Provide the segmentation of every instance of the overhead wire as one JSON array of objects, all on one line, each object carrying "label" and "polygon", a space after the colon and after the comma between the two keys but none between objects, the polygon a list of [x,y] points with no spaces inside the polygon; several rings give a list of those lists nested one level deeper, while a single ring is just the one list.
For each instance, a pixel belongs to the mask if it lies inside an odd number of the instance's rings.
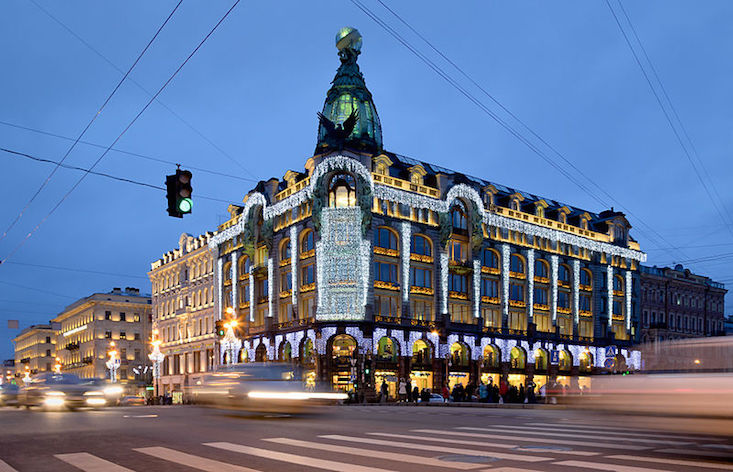
[{"label": "overhead wire", "polygon": [[[158,28],[153,36],[138,55],[135,60],[105,99],[92,118],[88,122],[82,131],[77,137],[63,156],[58,165],[56,165],[50,173],[16,216],[0,237],[0,241],[2,241],[22,217],[25,212],[35,200],[41,192],[51,180],[59,168],[61,163],[63,163],[74,149],[81,138],[85,135],[119,89],[132,71],[136,66],[175,13],[181,5],[183,0],[179,0],[162,24]],[[34,0],[30,0],[34,3]]]},{"label": "overhead wire", "polygon": [[[165,109],[177,119],[220,153],[250,176],[251,180],[256,182],[259,181],[255,175],[240,162],[218,145],[201,131],[162,101],[156,98],[155,102]],[[58,18],[44,8],[34,0],[29,0],[46,15],[58,24],[78,40],[86,47],[106,62],[118,72],[123,73],[122,69]],[[133,78],[129,78],[128,81],[134,84],[149,97],[153,95],[151,92]]]},{"label": "overhead wire", "polygon": [[144,276],[138,275],[125,274],[102,271],[91,270],[68,267],[48,265],[39,264],[23,262],[10,261],[5,264],[24,266],[47,269],[68,271],[70,272],[87,273],[99,275],[103,275],[119,277],[138,278],[148,280],[148,278]]},{"label": "overhead wire", "polygon": [[[702,186],[722,221],[726,223],[728,231],[733,235],[733,226],[731,222],[732,218],[727,218],[724,204],[707,171],[698,156],[697,164],[681,135],[684,134],[696,153],[694,146],[666,90],[636,32],[620,0],[618,2],[622,9],[625,17],[632,30],[638,44],[651,68],[659,86],[666,98],[668,107],[677,118],[682,133],[677,129],[670,113],[656,88],[623,26],[616,12],[612,6],[610,0],[605,0],[624,39],[653,94],[664,116],[692,167],[698,180]],[[704,179],[700,168],[702,168],[710,182],[710,186]],[[710,187],[714,188],[712,192]]]},{"label": "overhead wire", "polygon": [[[574,164],[517,116],[512,112],[460,67],[401,16],[381,0],[377,0],[380,4],[423,41],[435,52],[446,61],[504,111],[550,150],[608,198],[647,228],[654,236],[642,231],[652,242],[660,248],[665,246],[655,239],[657,238],[669,246],[673,245],[650,225],[637,216]],[[563,171],[546,156],[535,147],[528,144],[529,140],[518,136],[518,132],[510,131],[510,133],[516,137],[578,187],[606,208],[610,206],[607,202],[599,198],[595,193],[575,179],[571,177],[570,173]],[[417,48],[409,45],[409,41],[397,37],[390,26],[375,13],[357,0],[352,0],[363,12],[427,64],[430,60],[423,54],[416,52]],[[434,67],[428,64],[433,70],[444,78],[456,88],[457,81],[446,79],[447,73],[433,63]],[[492,118],[509,131],[509,126],[504,124],[495,114],[488,113]],[[472,99],[463,93],[470,100],[486,111],[487,106],[477,104],[477,99]],[[436,67],[443,72],[438,72]]]},{"label": "overhead wire", "polygon": [[75,190],[94,167],[99,164],[109,151],[123,136],[149,107],[160,93],[165,89],[181,70],[203,45],[229,15],[241,0],[236,0],[233,4],[215,25],[173,73],[115,139],[105,150],[94,163],[89,170],[82,175],[72,187],[56,204],[48,213],[26,236],[21,242],[12,249],[10,253],[3,258],[2,263],[6,262],[13,255],[17,252],[69,196]]}]

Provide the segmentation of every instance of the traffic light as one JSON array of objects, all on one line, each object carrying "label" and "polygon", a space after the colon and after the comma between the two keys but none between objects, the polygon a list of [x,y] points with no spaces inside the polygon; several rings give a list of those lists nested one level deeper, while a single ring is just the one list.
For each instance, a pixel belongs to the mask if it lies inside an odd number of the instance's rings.
[{"label": "traffic light", "polygon": [[226,333],[226,331],[224,327],[224,320],[216,320],[215,324],[215,328],[217,336],[220,339],[224,337]]},{"label": "traffic light", "polygon": [[191,213],[192,209],[192,198],[191,200],[192,188],[191,184],[192,174],[190,171],[177,169],[175,174],[166,176],[166,183],[168,206],[168,214],[173,217],[182,218],[184,214]]},{"label": "traffic light", "polygon": [[371,374],[371,368],[372,368],[370,359],[366,359],[364,362],[364,373],[366,376],[370,376]]}]

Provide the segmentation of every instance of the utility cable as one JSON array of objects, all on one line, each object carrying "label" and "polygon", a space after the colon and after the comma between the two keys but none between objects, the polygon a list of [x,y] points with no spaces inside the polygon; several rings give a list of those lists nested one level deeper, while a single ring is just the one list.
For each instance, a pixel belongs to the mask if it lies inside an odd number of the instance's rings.
[{"label": "utility cable", "polygon": [[59,266],[54,266],[20,262],[10,261],[6,264],[13,265],[26,266],[31,267],[66,271],[84,273],[88,273],[92,274],[113,276],[117,277],[138,278],[148,280],[147,276],[133,275],[91,270],[88,270],[75,268]]},{"label": "utility cable", "polygon": [[4,263],[28,241],[29,239],[82,182],[89,173],[106,155],[109,151],[122,137],[148,108],[158,96],[169,84],[216,30],[219,26],[229,15],[241,0],[236,0],[229,9],[201,41],[168,79],[114,140],[105,150],[94,163],[89,170],[82,175],[72,187],[57,203],[49,212],[27,235],[0,263]]},{"label": "utility cable", "polygon": [[[179,0],[176,5],[164,21],[159,27],[124,75],[118,82],[111,92],[106,98],[95,114],[77,137],[59,162],[63,163],[96,120],[135,67],[159,35],[163,28],[167,25],[169,21],[180,6],[183,0]],[[61,164],[57,164],[54,168],[11,223],[0,237],[0,242],[4,239],[10,231],[22,217],[25,212],[54,176]]]},{"label": "utility cable", "polygon": [[[117,148],[112,148],[111,151],[116,152],[138,158],[155,162],[173,165],[179,165],[187,169],[198,171],[224,177],[250,182],[258,182],[257,180],[246,177],[238,176],[204,168],[192,166],[181,162],[172,161],[143,154],[124,150]],[[11,127],[39,134],[74,142],[74,138],[57,134],[42,130],[0,120],[0,125]],[[105,149],[106,146],[88,141],[79,140],[79,143],[93,147]]]},{"label": "utility cable", "polygon": [[[176,118],[225,157],[236,165],[246,173],[250,175],[251,180],[255,182],[259,181],[256,176],[246,168],[235,158],[215,143],[198,129],[159,99],[155,99],[157,103],[169,112]],[[85,46],[119,72],[123,73],[122,69],[113,62],[59,19],[44,8],[34,0],[29,0],[46,15],[58,24],[78,40]],[[128,79],[149,97],[153,95],[147,89],[133,78]]]}]

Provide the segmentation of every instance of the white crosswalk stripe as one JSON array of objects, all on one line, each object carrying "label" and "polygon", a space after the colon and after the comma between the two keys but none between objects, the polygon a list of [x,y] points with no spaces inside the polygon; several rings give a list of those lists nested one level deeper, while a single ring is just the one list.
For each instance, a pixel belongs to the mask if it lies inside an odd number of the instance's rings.
[{"label": "white crosswalk stripe", "polygon": [[57,454],[53,457],[55,457],[85,472],[135,472],[130,469],[121,466],[93,455],[85,452],[79,453]]},{"label": "white crosswalk stripe", "polygon": [[708,436],[684,435],[678,435],[662,433],[652,430],[618,428],[607,426],[597,426],[589,424],[572,423],[550,423],[532,422],[527,425],[534,426],[548,427],[552,429],[563,430],[569,430],[575,432],[590,432],[607,434],[612,435],[620,435],[642,437],[646,437],[667,438],[681,440],[701,440],[705,441],[714,440],[724,440],[721,438],[717,438]]},{"label": "white crosswalk stripe", "polygon": [[600,463],[580,461],[563,461],[561,462],[554,462],[553,465],[561,465],[567,467],[576,467],[615,472],[674,472],[667,469],[648,468],[605,463]]},{"label": "white crosswalk stripe", "polygon": [[461,439],[457,439],[438,437],[417,436],[413,435],[397,433],[387,433],[373,432],[367,434],[376,436],[409,439],[420,441],[441,442],[451,444],[457,444],[484,447],[506,449],[513,449],[522,452],[532,452],[536,453],[551,452],[557,454],[583,456],[594,456],[599,454],[598,452],[584,451],[569,451],[559,450],[545,451],[534,449],[530,449],[523,445],[502,442],[502,443]]},{"label": "white crosswalk stripe", "polygon": [[294,464],[308,467],[340,472],[346,470],[356,472],[389,472],[387,469],[383,469],[321,459],[263,449],[237,444],[226,442],[203,443],[205,445],[233,452],[241,453]]},{"label": "white crosswalk stripe", "polygon": [[[537,428],[508,426],[506,424],[492,428],[468,427],[459,427],[456,429],[464,430],[494,432],[507,432],[517,434],[526,434],[534,436],[543,436],[577,438],[583,438],[610,439],[603,433],[578,433],[547,431],[538,431]],[[690,445],[690,442],[655,439],[614,437],[613,440],[626,441],[630,441],[653,444],[668,445]]]},{"label": "white crosswalk stripe", "polygon": [[649,447],[624,444],[566,440],[547,438],[533,438],[528,435],[522,436],[514,436],[491,434],[456,431],[450,431],[430,429],[417,429],[411,431],[420,433],[449,435],[490,439],[507,440],[529,442],[538,442],[546,444],[569,445],[587,447],[612,449],[635,450],[637,451],[650,449]]},{"label": "white crosswalk stripe", "polygon": [[189,454],[163,447],[149,447],[145,448],[136,448],[135,451],[155,457],[164,460],[208,472],[261,472],[254,469]]},{"label": "white crosswalk stripe", "polygon": [[484,465],[461,462],[447,462],[432,458],[414,455],[396,453],[374,450],[305,441],[286,438],[269,438],[264,440],[266,441],[293,446],[353,455],[363,456],[375,459],[389,460],[399,462],[405,462],[418,465],[449,468],[455,470],[469,470],[484,467]]},{"label": "white crosswalk stripe", "polygon": [[674,465],[681,465],[689,467],[708,468],[723,470],[733,470],[733,465],[727,464],[715,463],[703,461],[696,461],[676,459],[672,459],[652,457],[621,455],[606,456],[611,459],[625,460],[629,461],[650,462]]},{"label": "white crosswalk stripe", "polygon": [[498,459],[504,459],[516,461],[531,462],[536,462],[552,460],[554,458],[538,456],[531,456],[516,454],[512,454],[489,451],[470,449],[445,447],[428,444],[419,444],[396,441],[392,441],[336,435],[322,435],[318,437],[334,440],[355,442],[363,444],[371,444],[389,447],[402,448],[431,451],[436,452],[443,452],[451,454],[470,455],[488,457],[494,457]]},{"label": "white crosswalk stripe", "polygon": [[12,468],[10,465],[5,462],[1,460],[0,461],[0,472],[17,472],[16,469]]}]

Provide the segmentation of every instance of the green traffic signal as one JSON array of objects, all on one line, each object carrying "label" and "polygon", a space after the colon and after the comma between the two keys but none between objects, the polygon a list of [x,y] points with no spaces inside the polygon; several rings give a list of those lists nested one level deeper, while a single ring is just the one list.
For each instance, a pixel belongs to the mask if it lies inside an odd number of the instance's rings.
[{"label": "green traffic signal", "polygon": [[190,213],[192,210],[192,200],[189,198],[182,198],[178,203],[178,210],[182,213]]}]

